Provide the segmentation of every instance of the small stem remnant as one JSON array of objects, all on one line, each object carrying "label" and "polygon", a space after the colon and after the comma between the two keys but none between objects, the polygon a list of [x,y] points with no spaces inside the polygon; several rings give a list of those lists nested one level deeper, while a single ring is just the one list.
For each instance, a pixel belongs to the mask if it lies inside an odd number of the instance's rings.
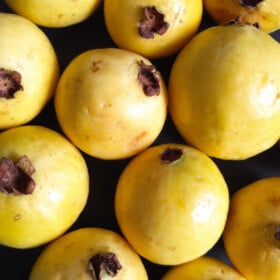
[{"label": "small stem remnant", "polygon": [[158,73],[154,65],[149,65],[145,64],[141,59],[140,64],[140,70],[138,75],[138,79],[142,85],[144,91],[147,96],[152,96],[161,94],[160,93],[160,82],[158,77]]},{"label": "small stem remnant", "polygon": [[240,4],[243,6],[245,6],[249,8],[256,8],[258,4],[262,2],[264,0],[240,0]]},{"label": "small stem remnant", "polygon": [[154,38],[154,33],[161,35],[165,34],[169,27],[168,23],[164,21],[164,14],[160,13],[154,6],[152,7],[144,7],[143,11],[144,15],[144,19],[142,19],[139,23],[138,31],[139,33],[143,38],[150,39]]},{"label": "small stem remnant", "polygon": [[16,162],[8,158],[4,157],[0,159],[0,192],[8,194],[8,193],[12,193],[15,195],[32,194],[35,188],[35,183],[31,176],[32,176],[35,170],[30,160],[27,156],[23,156]]},{"label": "small stem remnant", "polygon": [[276,228],[275,235],[274,233],[275,239],[280,240],[280,226],[279,224]]},{"label": "small stem remnant", "polygon": [[163,163],[169,164],[174,162],[180,159],[183,155],[183,150],[178,148],[172,148],[168,147],[161,153],[160,158]]},{"label": "small stem remnant", "polygon": [[22,90],[23,90],[23,86],[21,84],[21,75],[19,72],[15,71],[9,71],[3,68],[1,68],[0,71],[0,98],[4,98],[9,99],[14,98],[14,95],[17,91]]},{"label": "small stem remnant", "polygon": [[95,255],[90,259],[89,264],[89,270],[91,271],[93,279],[96,280],[101,280],[107,278],[108,276],[112,277],[116,276],[118,272],[122,267],[115,253],[109,252],[105,252],[107,253],[99,253]]}]

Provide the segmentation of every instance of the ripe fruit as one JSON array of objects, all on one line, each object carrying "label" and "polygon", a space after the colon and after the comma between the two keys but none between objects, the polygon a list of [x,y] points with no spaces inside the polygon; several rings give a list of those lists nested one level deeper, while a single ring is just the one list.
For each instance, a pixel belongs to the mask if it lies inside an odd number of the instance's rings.
[{"label": "ripe fruit", "polygon": [[28,122],[38,115],[53,95],[54,90],[59,77],[59,67],[55,51],[51,43],[44,33],[34,24],[30,21],[18,15],[4,13],[0,13],[0,91],[0,130],[9,128],[24,124]]},{"label": "ripe fruit", "polygon": [[162,280],[177,280],[181,279],[196,280],[211,280],[215,279],[232,280],[245,280],[245,278],[234,268],[218,259],[212,257],[206,256],[202,256],[192,261],[176,266],[170,268],[163,277]]},{"label": "ripe fruit", "polygon": [[273,146],[279,138],[280,130],[280,44],[269,35],[250,25],[232,24],[233,25],[211,27],[198,34],[180,53],[172,66],[169,83],[169,110],[176,127],[187,142],[211,156],[223,159],[245,159],[253,156]]},{"label": "ripe fruit", "polygon": [[112,231],[100,228],[81,228],[68,233],[53,242],[46,247],[36,261],[31,271],[30,280],[78,279],[89,280],[93,279],[138,280],[148,280],[146,271],[142,263],[140,258],[127,242],[119,235]]},{"label": "ripe fruit", "polygon": [[242,22],[246,24],[258,24],[261,29],[266,32],[271,32],[275,31],[280,28],[280,2],[273,0],[235,0],[231,1],[223,0],[204,0],[204,6],[206,10],[218,24],[223,24],[229,21],[238,19]]},{"label": "ripe fruit", "polygon": [[162,144],[147,149],[133,158],[123,171],[119,179],[115,195],[115,210],[118,223],[124,235],[130,243],[141,256],[157,264],[170,265],[175,265],[192,260],[206,253],[216,242],[222,234],[227,215],[229,200],[227,186],[221,173],[212,160],[203,153],[189,146],[177,144]]},{"label": "ripe fruit", "polygon": [[78,150],[66,139],[56,132],[45,127],[27,125],[3,131],[0,135],[0,244],[7,246],[18,248],[28,248],[41,245],[59,236],[71,226],[76,220],[86,204],[88,193],[89,181],[86,163]]},{"label": "ripe fruit", "polygon": [[280,250],[279,252],[280,240],[280,177],[267,177],[269,178],[260,179],[242,188],[233,194],[231,201],[228,219],[223,236],[226,251],[231,261],[244,276],[249,280],[265,279],[270,280],[276,280],[280,279]]},{"label": "ripe fruit", "polygon": [[171,0],[165,1],[155,0],[151,1],[143,0],[129,0],[125,1],[119,0],[104,0],[104,13],[106,26],[109,33],[115,43],[121,48],[136,52],[148,58],[157,58],[169,56],[180,50],[194,35],[197,31],[201,22],[203,9],[202,0]]},{"label": "ripe fruit", "polygon": [[77,1],[61,0],[57,1],[41,0],[40,1],[34,0],[5,0],[6,4],[15,12],[20,15],[27,18],[33,22],[37,24],[42,26],[55,28],[66,27],[71,25],[76,24],[85,20],[100,6],[101,0],[81,0]]},{"label": "ripe fruit", "polygon": [[67,66],[60,79],[55,96],[55,107],[58,120],[64,132],[76,146],[89,155],[104,159],[118,159],[132,156],[149,146],[157,137],[161,131],[167,115],[167,95],[164,82],[160,74],[148,60],[138,54],[115,48],[89,50],[79,55]]}]

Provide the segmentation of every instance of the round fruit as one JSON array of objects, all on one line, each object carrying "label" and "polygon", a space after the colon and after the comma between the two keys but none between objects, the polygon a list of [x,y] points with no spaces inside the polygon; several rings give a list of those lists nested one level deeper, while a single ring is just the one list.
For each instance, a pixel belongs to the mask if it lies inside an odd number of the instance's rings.
[{"label": "round fruit", "polygon": [[278,141],[280,133],[280,48],[279,43],[268,34],[251,25],[233,24],[232,25],[211,27],[198,34],[180,53],[172,66],[169,83],[169,110],[175,125],[183,137],[187,142],[211,156],[223,159],[245,159],[253,156],[271,147]]},{"label": "round fruit", "polygon": [[85,280],[101,279],[130,280],[148,280],[146,271],[140,258],[127,242],[118,234],[110,230],[99,228],[81,228],[68,233],[53,242],[46,247],[36,261],[31,271],[30,280],[78,279]]},{"label": "round fruit", "polygon": [[0,13],[0,91],[0,130],[9,128],[24,124],[28,122],[38,115],[52,96],[59,77],[59,67],[57,57],[54,49],[51,43],[44,33],[34,24],[30,21],[18,15],[4,13]]},{"label": "round fruit", "polygon": [[212,257],[206,256],[202,256],[192,261],[170,268],[163,277],[162,280],[177,280],[181,279],[196,280],[211,280],[215,279],[232,280],[245,280],[245,278],[234,268],[218,259]]},{"label": "round fruit", "polygon": [[194,259],[202,255],[212,248],[222,234],[227,215],[229,200],[228,188],[221,173],[213,161],[203,153],[189,146],[177,144],[163,144],[151,147],[134,157],[124,170],[119,179],[115,196],[115,210],[118,223],[125,237],[140,255],[152,262],[165,265],[177,265]]},{"label": "round fruit", "polygon": [[37,24],[42,26],[56,28],[65,27],[79,23],[85,20],[91,16],[94,11],[100,6],[101,0],[81,0],[77,1],[61,0],[57,1],[41,0],[40,1],[34,0],[4,0],[9,7],[15,12],[20,15],[27,18],[33,22]]},{"label": "round fruit", "polygon": [[161,131],[167,115],[167,96],[165,84],[160,74],[148,60],[138,54],[115,48],[87,50],[72,60],[63,73],[59,82],[55,96],[55,107],[58,120],[65,134],[84,152],[95,157],[105,159],[118,159],[131,156],[148,147],[157,137]]},{"label": "round fruit", "polygon": [[238,19],[240,21],[246,24],[257,24],[263,31],[267,32],[271,32],[275,31],[280,28],[280,2],[273,0],[234,0],[230,1],[226,0],[204,0],[204,6],[206,10],[213,19],[219,24],[223,24],[229,21]]},{"label": "round fruit", "polygon": [[106,26],[109,33],[115,43],[121,48],[136,52],[148,58],[157,58],[169,56],[180,50],[195,34],[199,28],[202,17],[203,5],[202,0],[171,0],[167,1],[153,0],[129,0],[125,1],[119,0],[104,0],[104,13]]},{"label": "round fruit", "polygon": [[246,278],[252,280],[263,279],[272,280],[276,280],[280,279],[280,250],[279,252],[280,243],[280,177],[268,177],[270,178],[260,179],[242,188],[233,194],[231,201],[228,219],[223,236],[226,251],[231,261]]},{"label": "round fruit", "polygon": [[0,135],[0,244],[17,248],[28,248],[38,246],[51,240],[59,236],[71,226],[76,220],[83,209],[86,203],[88,195],[89,183],[88,173],[86,164],[80,152],[66,139],[56,132],[45,127],[27,125],[3,131]]}]

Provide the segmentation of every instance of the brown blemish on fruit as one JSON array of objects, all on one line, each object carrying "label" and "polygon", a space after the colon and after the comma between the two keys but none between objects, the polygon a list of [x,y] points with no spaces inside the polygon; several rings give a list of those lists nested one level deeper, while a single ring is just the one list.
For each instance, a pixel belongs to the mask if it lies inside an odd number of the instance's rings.
[{"label": "brown blemish on fruit", "polygon": [[240,4],[243,6],[245,6],[249,8],[256,8],[258,4],[264,1],[265,0],[240,0]]},{"label": "brown blemish on fruit", "polygon": [[258,22],[254,23],[248,23],[243,21],[241,17],[241,16],[236,17],[238,18],[232,19],[228,21],[224,24],[225,26],[230,25],[251,25],[259,29],[260,29],[260,26]]},{"label": "brown blemish on fruit", "polygon": [[168,147],[162,152],[160,156],[160,160],[164,163],[169,164],[179,160],[183,155],[183,150],[179,148],[172,148]]},{"label": "brown blemish on fruit", "polygon": [[0,71],[0,98],[4,98],[9,99],[14,98],[14,95],[17,91],[22,90],[23,90],[23,86],[21,84],[21,75],[19,72],[15,71],[9,71],[3,68],[1,68]]},{"label": "brown blemish on fruit", "polygon": [[100,70],[100,68],[103,63],[103,61],[101,60],[95,60],[97,61],[93,61],[91,67],[91,71],[94,73]]},{"label": "brown blemish on fruit", "polygon": [[141,59],[140,64],[140,70],[138,75],[138,79],[141,84],[142,84],[144,92],[147,96],[152,96],[161,94],[160,93],[160,82],[158,76],[158,72],[156,69],[154,65],[149,65],[145,64]]},{"label": "brown blemish on fruit", "polygon": [[102,280],[105,275],[108,276],[115,277],[120,269],[122,269],[122,267],[115,253],[110,252],[107,252],[103,253],[99,253],[93,256],[89,261],[89,270],[91,273],[94,280]]},{"label": "brown blemish on fruit", "polygon": [[138,31],[139,33],[143,38],[150,39],[154,38],[154,33],[161,35],[165,34],[169,27],[168,23],[164,21],[164,14],[160,13],[154,6],[150,7],[145,6],[143,9],[144,18],[139,22]]},{"label": "brown blemish on fruit", "polygon": [[280,196],[276,195],[269,197],[268,200],[274,207],[280,207]]},{"label": "brown blemish on fruit", "polygon": [[280,240],[280,225],[277,225],[274,235],[275,239]]},{"label": "brown blemish on fruit", "polygon": [[20,157],[18,161],[16,162],[8,158],[4,157],[0,159],[0,192],[7,194],[12,193],[15,195],[28,194],[32,194],[35,188],[35,183],[31,176],[32,176],[35,171],[34,167],[33,167],[32,163],[28,157],[24,155],[24,156]]}]

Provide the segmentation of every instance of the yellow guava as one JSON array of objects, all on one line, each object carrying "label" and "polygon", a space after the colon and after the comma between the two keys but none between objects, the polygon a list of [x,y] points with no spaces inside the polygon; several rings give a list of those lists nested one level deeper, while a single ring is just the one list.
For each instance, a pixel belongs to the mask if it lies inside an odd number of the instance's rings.
[{"label": "yellow guava", "polygon": [[186,142],[201,150],[210,156],[218,158],[236,160],[249,158],[270,148],[278,141],[280,134],[280,48],[279,43],[268,34],[251,25],[245,25],[237,23],[232,25],[211,27],[197,34],[193,40],[187,44],[177,57],[171,69],[168,92],[169,96],[169,110],[176,127]]},{"label": "yellow guava", "polygon": [[101,228],[88,227],[90,228],[81,228],[68,233],[49,244],[42,252],[34,264],[31,272],[29,280],[47,280],[64,279],[87,280],[99,279],[102,280],[108,279],[123,280],[147,280],[148,278],[145,268],[139,256],[122,236],[113,231]]},{"label": "yellow guava", "polygon": [[167,93],[163,78],[149,60],[135,53],[117,48],[105,48],[103,49],[95,49],[86,51],[73,59],[62,74],[54,98],[57,117],[62,129],[72,142],[84,152],[95,157],[105,159],[119,159],[131,156],[143,150],[154,142],[162,130],[167,114]]},{"label": "yellow guava", "polygon": [[234,193],[231,199],[228,218],[223,235],[225,250],[231,261],[235,266],[247,279],[254,280],[276,280],[280,279],[280,185],[280,177],[267,177],[269,178],[260,179],[245,186]]},{"label": "yellow guava", "polygon": [[55,50],[47,37],[35,24],[23,17],[18,15],[6,13],[0,13],[0,113],[0,130],[13,127],[27,123],[38,115],[53,95],[59,76],[59,66]]},{"label": "yellow guava", "polygon": [[66,231],[76,220],[86,205],[89,188],[89,177],[86,162],[77,148],[63,136],[52,130],[42,126],[26,125],[6,130],[0,134],[0,244],[16,248],[29,248],[41,245],[56,238]]},{"label": "yellow guava", "polygon": [[125,237],[140,255],[152,262],[163,265],[177,265],[194,259],[204,254],[213,247],[222,234],[226,220],[229,203],[228,188],[220,171],[213,161],[206,155],[198,150],[186,145],[176,144],[171,143],[154,146],[147,149],[133,158],[120,175],[115,194],[115,210],[118,223]]},{"label": "yellow guava", "polygon": [[33,0],[4,0],[9,7],[16,13],[30,20],[36,24],[46,27],[50,27],[55,28],[65,27],[79,23],[85,20],[91,16],[101,4],[102,0],[81,0],[77,1],[73,0],[61,0],[57,1],[49,0],[39,0],[41,1]]}]

